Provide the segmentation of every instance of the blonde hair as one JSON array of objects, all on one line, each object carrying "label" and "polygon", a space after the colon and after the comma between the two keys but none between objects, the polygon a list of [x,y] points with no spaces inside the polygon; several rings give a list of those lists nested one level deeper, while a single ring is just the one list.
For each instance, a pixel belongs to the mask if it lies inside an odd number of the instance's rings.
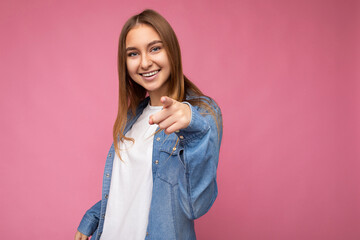
[{"label": "blonde hair", "polygon": [[[153,10],[147,9],[139,14],[132,16],[124,25],[120,35],[118,47],[118,67],[119,89],[118,112],[113,128],[113,138],[115,150],[121,160],[118,144],[118,140],[122,141],[127,140],[134,141],[133,139],[127,138],[124,134],[125,127],[129,116],[131,117],[135,116],[136,109],[139,104],[146,96],[146,90],[141,86],[131,79],[128,73],[126,63],[126,38],[129,31],[138,24],[145,24],[152,27],[159,35],[162,41],[168,56],[171,68],[170,72],[170,76],[168,80],[168,96],[176,100],[181,102],[186,100],[193,105],[202,106],[209,113],[214,116],[218,127],[218,122],[214,110],[210,105],[213,105],[209,97],[205,98],[206,96],[183,74],[180,47],[176,35],[169,23],[158,13]],[[186,94],[199,97],[198,98],[186,99]]]}]

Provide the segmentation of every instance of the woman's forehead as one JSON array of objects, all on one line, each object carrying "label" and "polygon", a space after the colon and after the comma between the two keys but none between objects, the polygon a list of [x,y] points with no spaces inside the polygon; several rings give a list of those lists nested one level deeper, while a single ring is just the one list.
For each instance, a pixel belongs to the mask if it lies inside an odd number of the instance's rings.
[{"label": "woman's forehead", "polygon": [[144,24],[137,24],[129,31],[126,37],[125,44],[126,42],[126,47],[134,47],[138,46],[138,47],[147,45],[147,44],[156,40],[161,40],[160,36],[154,28],[148,25]]}]

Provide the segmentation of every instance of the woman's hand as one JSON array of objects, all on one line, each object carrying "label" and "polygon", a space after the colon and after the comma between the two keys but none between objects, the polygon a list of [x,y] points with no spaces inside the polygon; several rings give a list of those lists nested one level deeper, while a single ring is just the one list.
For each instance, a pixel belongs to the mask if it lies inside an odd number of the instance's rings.
[{"label": "woman's hand", "polygon": [[85,235],[78,231],[77,231],[75,235],[75,240],[88,240],[89,238],[89,237]]},{"label": "woman's hand", "polygon": [[167,96],[163,96],[160,100],[163,105],[163,109],[155,114],[154,114],[149,117],[149,124],[157,124],[160,129],[164,129],[165,134],[170,134],[178,130],[185,128],[190,124],[191,118],[191,111],[190,107],[186,104],[177,101]]}]

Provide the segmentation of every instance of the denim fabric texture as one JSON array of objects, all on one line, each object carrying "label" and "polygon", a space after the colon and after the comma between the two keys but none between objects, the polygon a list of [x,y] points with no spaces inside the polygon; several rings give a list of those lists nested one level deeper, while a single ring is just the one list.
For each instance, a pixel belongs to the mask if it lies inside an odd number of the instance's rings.
[{"label": "denim fabric texture", "polygon": [[[220,109],[213,101],[212,106],[217,116],[218,128],[213,116],[198,106],[194,106],[187,102],[182,102],[189,105],[191,112],[191,120],[189,126],[167,136],[162,130],[154,136],[152,161],[153,183],[153,188],[147,233],[145,239],[160,240],[191,240],[196,239],[194,227],[194,220],[205,214],[213,204],[217,196],[216,172],[218,163],[220,146],[222,137],[222,117]],[[99,240],[102,232],[109,193],[113,163],[115,153],[114,144],[112,144],[107,156],[103,178],[102,195],[101,200],[88,210],[83,217],[78,228],[80,232],[88,236],[93,235],[92,239]],[[138,105],[135,117],[130,118],[125,129],[125,133],[130,129],[149,102],[149,96]]]}]

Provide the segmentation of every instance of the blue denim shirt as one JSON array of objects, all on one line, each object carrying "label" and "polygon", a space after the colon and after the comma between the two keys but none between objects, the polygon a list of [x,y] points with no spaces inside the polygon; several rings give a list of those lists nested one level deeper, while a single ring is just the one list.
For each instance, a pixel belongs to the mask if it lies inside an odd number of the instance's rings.
[{"label": "blue denim shirt", "polygon": [[[161,131],[154,136],[152,161],[153,183],[153,189],[147,231],[145,239],[162,240],[170,240],[174,239],[185,240],[196,239],[194,228],[194,220],[205,214],[213,204],[217,196],[216,172],[222,135],[222,116],[219,108],[214,101],[212,106],[217,116],[218,128],[214,117],[210,114],[206,114],[205,110],[197,106],[192,106],[189,102],[184,102],[191,107],[191,120],[189,126],[169,135]],[[103,178],[102,195],[101,200],[88,210],[83,217],[78,228],[80,232],[88,236],[93,235],[92,239],[99,240],[103,229],[108,197],[109,195],[113,163],[115,151],[113,143],[107,156]],[[130,129],[149,102],[149,97],[140,103],[135,116],[128,121],[125,129],[125,133]]]}]

